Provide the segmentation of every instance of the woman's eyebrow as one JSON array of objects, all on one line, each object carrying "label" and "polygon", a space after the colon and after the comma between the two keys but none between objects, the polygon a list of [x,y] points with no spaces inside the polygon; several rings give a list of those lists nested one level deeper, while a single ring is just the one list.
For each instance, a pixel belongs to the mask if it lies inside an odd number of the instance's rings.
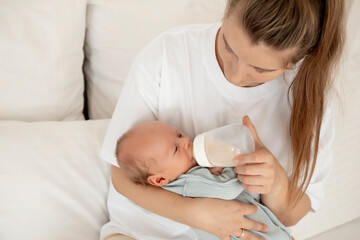
[{"label": "woman's eyebrow", "polygon": [[[251,65],[250,66],[258,70],[266,72],[272,72],[278,70],[276,69],[266,69]],[[223,33],[222,35],[223,39],[225,44],[227,47],[228,48],[233,52],[232,48],[229,46]]]}]

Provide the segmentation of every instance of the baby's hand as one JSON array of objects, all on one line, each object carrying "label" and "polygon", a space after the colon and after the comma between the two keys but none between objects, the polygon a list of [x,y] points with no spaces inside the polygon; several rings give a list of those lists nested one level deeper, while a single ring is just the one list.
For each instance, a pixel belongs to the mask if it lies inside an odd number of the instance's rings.
[{"label": "baby's hand", "polygon": [[209,170],[212,174],[217,175],[217,176],[221,174],[223,169],[222,167],[211,167],[213,168],[209,168]]}]

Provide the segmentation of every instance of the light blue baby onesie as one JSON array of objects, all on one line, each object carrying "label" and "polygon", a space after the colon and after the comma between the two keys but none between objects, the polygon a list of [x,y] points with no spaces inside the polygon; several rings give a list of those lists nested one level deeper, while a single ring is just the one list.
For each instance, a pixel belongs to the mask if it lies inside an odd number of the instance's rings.
[{"label": "light blue baby onesie", "polygon": [[[269,231],[266,233],[255,231],[249,231],[253,234],[267,240],[290,240],[291,236],[285,227],[268,208],[258,202],[256,199],[258,195],[254,195],[244,190],[240,181],[238,181],[237,177],[232,168],[224,168],[222,173],[218,176],[211,174],[207,168],[196,166],[188,171],[187,173],[180,176],[177,179],[162,187],[165,189],[181,195],[185,197],[203,197],[216,198],[228,200],[237,200],[241,202],[259,206],[257,212],[246,217],[255,221],[263,223],[269,227]],[[240,239],[232,236],[230,237],[234,240]],[[212,235],[211,239],[219,239]]]}]

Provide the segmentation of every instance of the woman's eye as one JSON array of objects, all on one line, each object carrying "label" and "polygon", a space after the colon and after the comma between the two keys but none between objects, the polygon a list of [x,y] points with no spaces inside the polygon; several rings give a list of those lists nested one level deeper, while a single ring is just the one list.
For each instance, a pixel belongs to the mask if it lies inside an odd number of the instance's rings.
[{"label": "woman's eye", "polygon": [[182,138],[183,136],[182,132],[181,134],[180,132],[178,135],[178,138]]},{"label": "woman's eye", "polygon": [[266,72],[266,71],[259,69],[255,68],[256,72],[261,74]]},{"label": "woman's eye", "polygon": [[227,44],[225,44],[225,48],[229,53],[233,53],[233,52]]}]

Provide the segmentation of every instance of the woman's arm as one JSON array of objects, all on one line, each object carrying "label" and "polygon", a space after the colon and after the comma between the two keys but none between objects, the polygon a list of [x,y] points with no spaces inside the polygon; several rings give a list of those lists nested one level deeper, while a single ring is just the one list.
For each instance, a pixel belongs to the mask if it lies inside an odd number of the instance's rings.
[{"label": "woman's arm", "polygon": [[[229,235],[239,236],[242,232],[241,228],[264,232],[269,229],[266,225],[253,221],[244,217],[244,215],[250,215],[256,212],[257,207],[254,205],[250,205],[236,201],[230,201],[217,199],[203,198],[185,198],[176,194],[157,187],[135,184],[123,173],[121,169],[111,165],[111,179],[114,186],[117,191],[128,198],[133,202],[150,211],[178,222],[185,224],[194,228],[203,230],[217,236],[222,239],[230,239]],[[255,237],[254,235],[254,239],[261,239]]]},{"label": "woman's arm", "polygon": [[311,204],[308,196],[305,193],[301,198],[296,204],[295,206],[290,206],[288,202],[288,184],[285,183],[283,188],[279,187],[278,190],[274,190],[267,194],[262,194],[262,203],[268,207],[278,218],[285,226],[294,226],[309,212],[311,208]]},{"label": "woman's arm", "polygon": [[277,171],[278,173],[278,180],[273,182],[278,182],[272,189],[269,193],[262,194],[261,199],[262,203],[268,207],[278,218],[285,226],[294,226],[309,212],[311,208],[311,204],[308,196],[305,193],[301,198],[296,204],[291,206],[289,203],[288,191],[289,187],[289,181],[287,175],[279,163],[277,168],[282,168]]},{"label": "woman's arm", "polygon": [[[172,193],[168,191],[164,191],[158,187],[148,186],[137,184],[133,182],[124,174],[120,168],[111,165],[111,178],[114,188],[121,194],[125,196],[131,200],[135,203],[145,208],[162,216],[166,217],[171,218],[176,221],[181,223],[188,224],[186,221],[187,217],[187,209],[189,209],[188,205],[191,200],[183,199],[176,194]],[[174,209],[179,209],[180,208],[184,210],[175,215],[177,216],[172,216],[171,213]],[[166,200],[166,205],[162,204],[163,200]]]}]

